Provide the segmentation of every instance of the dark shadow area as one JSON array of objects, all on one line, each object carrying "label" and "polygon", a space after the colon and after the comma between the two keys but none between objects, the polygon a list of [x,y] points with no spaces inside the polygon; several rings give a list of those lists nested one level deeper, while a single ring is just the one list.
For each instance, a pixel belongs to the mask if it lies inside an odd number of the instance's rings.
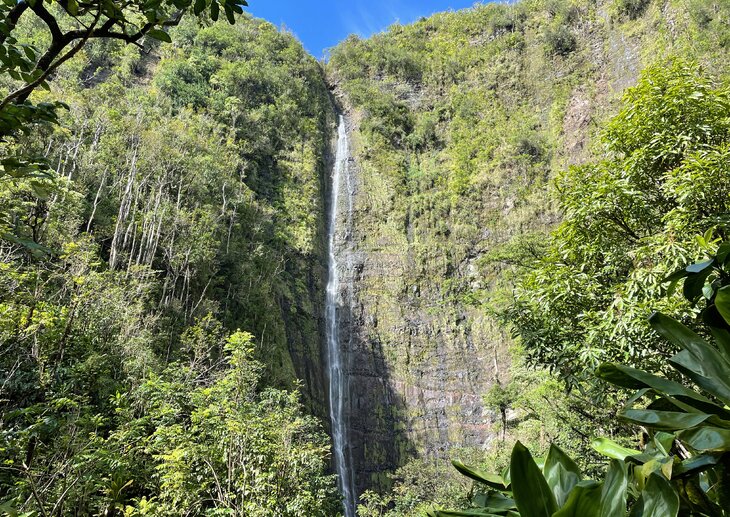
[{"label": "dark shadow area", "polygon": [[355,490],[358,495],[369,488],[378,491],[390,489],[391,481],[387,474],[393,471],[415,455],[416,450],[407,433],[408,426],[405,398],[395,390],[392,377],[384,356],[381,342],[365,338],[360,331],[364,325],[364,311],[361,305],[346,308],[341,307],[338,314],[342,341],[347,346],[349,371],[350,397],[347,415],[351,446],[350,451],[354,472]]}]

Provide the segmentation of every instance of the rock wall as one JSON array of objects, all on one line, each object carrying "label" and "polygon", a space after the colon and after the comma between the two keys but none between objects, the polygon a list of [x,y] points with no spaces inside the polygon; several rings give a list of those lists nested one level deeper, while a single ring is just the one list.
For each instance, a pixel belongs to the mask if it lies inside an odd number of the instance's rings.
[{"label": "rock wall", "polygon": [[[492,384],[508,375],[511,341],[498,315],[508,304],[515,260],[528,259],[560,217],[552,206],[551,178],[567,166],[584,161],[590,153],[591,137],[647,63],[679,51],[711,63],[728,57],[704,52],[695,38],[698,28],[693,6],[650,2],[637,17],[616,11],[613,1],[559,3],[534,0],[511,5],[486,5],[460,12],[440,14],[408,26],[397,26],[366,41],[353,36],[334,50],[327,72],[348,118],[357,183],[354,219],[350,302],[343,312],[343,330],[350,344],[350,428],[358,491],[389,484],[386,474],[415,455],[445,455],[460,447],[486,447],[494,438],[498,415],[482,403]],[[710,15],[722,18],[724,10]]]}]

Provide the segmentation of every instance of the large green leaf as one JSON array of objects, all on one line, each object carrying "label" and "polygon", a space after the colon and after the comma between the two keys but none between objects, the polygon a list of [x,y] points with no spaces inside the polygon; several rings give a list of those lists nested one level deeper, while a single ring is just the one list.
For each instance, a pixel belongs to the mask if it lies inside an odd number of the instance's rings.
[{"label": "large green leaf", "polygon": [[715,299],[715,306],[717,310],[728,325],[730,325],[730,285],[722,287],[718,290]]},{"label": "large green leaf", "polygon": [[224,7],[224,12],[228,21],[231,25],[235,24],[235,15],[233,10],[229,4],[225,2]]},{"label": "large green leaf", "polygon": [[648,443],[646,450],[648,451],[652,448],[654,448],[664,455],[670,455],[671,450],[674,445],[676,438],[676,434],[660,431],[654,434],[652,441],[649,445]]},{"label": "large green leaf", "polygon": [[689,273],[695,274],[704,272],[712,269],[715,261],[714,259],[710,259],[692,264],[686,267],[685,270]]},{"label": "large green leaf", "polygon": [[206,6],[206,0],[195,0],[194,5],[194,14],[197,16],[205,10]]},{"label": "large green leaf", "polygon": [[611,462],[602,486],[600,501],[600,517],[621,517],[626,514],[628,481],[629,481],[627,465],[623,461],[614,459]]},{"label": "large green leaf", "polygon": [[702,454],[683,461],[673,469],[673,479],[678,478],[693,476],[715,466],[718,462],[720,458],[719,455],[713,454]]},{"label": "large green leaf", "polygon": [[651,474],[656,473],[662,473],[667,479],[671,479],[674,463],[674,456],[655,455],[647,460],[641,467],[634,467],[633,474],[635,479],[640,488],[644,487]]},{"label": "large green leaf", "polygon": [[711,261],[697,264],[694,271],[688,271],[692,266],[687,268],[688,272],[692,273],[686,277],[683,287],[683,294],[686,299],[694,303],[702,294],[703,288],[709,276],[712,272]]},{"label": "large green leaf", "polygon": [[673,365],[693,380],[700,386],[727,404],[730,403],[730,364],[717,349],[713,347],[697,334],[681,323],[660,313],[654,313],[650,318],[651,325],[658,333],[683,349],[669,361]]},{"label": "large green leaf", "polygon": [[600,505],[602,485],[595,481],[590,480],[581,482],[572,489],[566,502],[559,511],[553,514],[553,517],[601,517],[601,510]]},{"label": "large green leaf", "polygon": [[[682,350],[667,361],[674,367],[685,375],[706,391],[727,404],[730,404],[730,366],[721,361],[721,357],[715,348],[710,348],[704,353],[693,353],[687,350]],[[727,371],[727,377],[722,377],[723,371]]]},{"label": "large green leaf", "polygon": [[714,338],[719,350],[728,361],[730,361],[730,330],[728,329],[730,318],[730,285],[718,289],[713,305],[708,306],[702,313],[703,320],[708,326]]},{"label": "large green leaf", "polygon": [[730,430],[714,427],[705,426],[680,432],[678,436],[681,440],[696,450],[703,451],[730,451]]},{"label": "large green leaf", "polygon": [[159,29],[151,29],[147,32],[147,36],[160,41],[170,43],[172,42],[170,35],[164,31]]},{"label": "large green leaf", "polygon": [[709,326],[710,330],[716,343],[719,350],[727,360],[730,360],[730,331],[723,328],[718,328],[713,326]]},{"label": "large green leaf", "polygon": [[493,492],[489,494],[479,494],[472,499],[475,506],[488,509],[491,511],[517,510],[514,500],[497,492]]},{"label": "large green leaf", "polygon": [[641,517],[677,517],[679,510],[679,496],[666,479],[658,473],[652,473],[649,477],[646,485],[637,504],[642,510]]},{"label": "large green leaf", "polygon": [[641,451],[624,447],[609,439],[605,438],[596,438],[591,442],[591,446],[599,453],[613,459],[620,460],[624,460],[629,457],[642,454]]},{"label": "large green leaf", "polygon": [[715,406],[710,399],[686,387],[679,383],[633,368],[627,366],[610,363],[603,363],[596,371],[597,376],[610,383],[622,387],[636,389],[651,388],[656,390],[661,393],[672,396],[678,396],[711,406]]},{"label": "large green leaf", "polygon": [[715,259],[718,264],[723,265],[727,265],[727,262],[730,257],[730,242],[723,242],[718,248],[715,255]]},{"label": "large green leaf", "polygon": [[652,402],[647,409],[663,411],[665,410],[669,411],[674,408],[682,410],[683,412],[697,414],[705,414],[709,413],[711,415],[705,422],[722,427],[730,427],[730,411],[727,410],[717,405],[704,403],[690,400],[680,397],[672,397],[654,390],[654,394],[658,395],[660,398]]},{"label": "large green leaf", "polygon": [[452,465],[463,475],[497,490],[509,490],[509,483],[504,480],[501,476],[494,474],[485,472],[475,468],[467,466],[458,460],[452,460]]},{"label": "large green leaf", "polygon": [[512,452],[510,466],[513,496],[520,514],[526,517],[550,517],[558,508],[553,494],[544,477],[527,448],[518,441],[515,445]]},{"label": "large green leaf", "polygon": [[565,503],[571,490],[581,481],[582,477],[580,469],[576,463],[558,447],[552,443],[543,468],[543,474],[555,497],[557,505],[560,507]]},{"label": "large green leaf", "polygon": [[634,423],[647,426],[655,429],[672,430],[678,430],[691,428],[696,426],[707,420],[711,415],[700,413],[689,413],[666,411],[647,410],[635,409],[625,409],[620,412],[619,416]]}]

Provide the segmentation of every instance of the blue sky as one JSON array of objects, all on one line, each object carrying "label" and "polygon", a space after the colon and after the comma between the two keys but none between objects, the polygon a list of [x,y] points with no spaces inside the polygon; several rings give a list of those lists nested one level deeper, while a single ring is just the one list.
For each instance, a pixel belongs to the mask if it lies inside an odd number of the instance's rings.
[{"label": "blue sky", "polygon": [[478,0],[347,0],[343,1],[329,0],[248,0],[249,6],[247,10],[255,16],[264,18],[278,26],[284,25],[300,39],[308,51],[318,58],[323,57],[326,49],[335,45],[352,33],[365,37],[383,30],[396,21],[406,24],[436,12],[471,7]]}]

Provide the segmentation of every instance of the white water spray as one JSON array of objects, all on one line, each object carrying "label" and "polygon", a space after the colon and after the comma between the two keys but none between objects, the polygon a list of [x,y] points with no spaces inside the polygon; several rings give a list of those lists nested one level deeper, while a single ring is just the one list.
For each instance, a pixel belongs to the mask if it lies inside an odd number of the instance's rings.
[{"label": "white water spray", "polygon": [[355,517],[355,497],[345,407],[349,397],[349,388],[344,353],[340,341],[337,306],[341,302],[339,271],[339,256],[337,244],[338,212],[341,178],[345,176],[348,186],[348,220],[351,216],[352,206],[352,193],[350,187],[348,164],[349,156],[349,145],[344,116],[339,116],[337,148],[334,169],[332,174],[328,236],[328,248],[329,254],[325,312],[326,328],[327,356],[329,375],[329,392],[330,410],[334,455],[334,465],[338,478],[338,485],[344,500],[345,517]]}]

